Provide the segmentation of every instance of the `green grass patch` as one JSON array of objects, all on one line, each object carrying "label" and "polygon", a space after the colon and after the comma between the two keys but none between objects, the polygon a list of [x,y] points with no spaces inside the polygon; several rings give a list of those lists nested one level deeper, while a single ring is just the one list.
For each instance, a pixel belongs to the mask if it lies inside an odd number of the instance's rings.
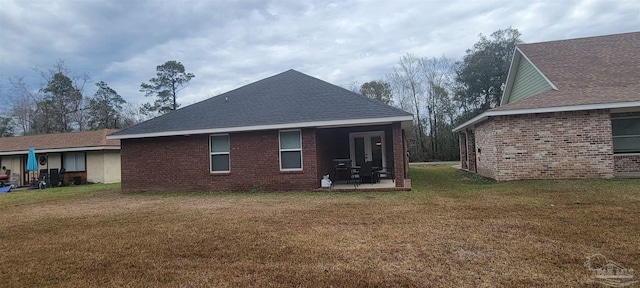
[{"label": "green grass patch", "polygon": [[498,183],[444,166],[411,168],[413,192],[324,192],[164,193],[121,194],[118,184],[104,185],[98,184],[40,190],[19,191],[0,195],[0,277],[3,287],[184,287],[433,287],[578,287],[587,285],[591,273],[582,265],[587,257],[597,253],[637,271],[640,260],[640,180],[573,180],[525,181]]}]

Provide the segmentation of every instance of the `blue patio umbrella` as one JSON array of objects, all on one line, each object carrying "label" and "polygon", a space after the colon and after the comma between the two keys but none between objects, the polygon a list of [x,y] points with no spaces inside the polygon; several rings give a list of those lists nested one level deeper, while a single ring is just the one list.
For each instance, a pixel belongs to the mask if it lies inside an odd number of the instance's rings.
[{"label": "blue patio umbrella", "polygon": [[26,170],[30,172],[33,171],[37,171],[38,169],[38,164],[36,158],[35,151],[33,147],[30,147],[28,153]]},{"label": "blue patio umbrella", "polygon": [[27,171],[37,171],[38,169],[38,164],[36,160],[36,158],[35,151],[33,147],[30,147],[28,152],[27,163],[27,168],[26,166]]}]

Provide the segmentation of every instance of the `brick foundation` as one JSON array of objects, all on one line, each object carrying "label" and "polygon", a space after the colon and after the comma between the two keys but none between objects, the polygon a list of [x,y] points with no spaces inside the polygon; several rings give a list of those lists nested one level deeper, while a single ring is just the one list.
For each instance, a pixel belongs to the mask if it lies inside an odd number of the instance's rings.
[{"label": "brick foundation", "polygon": [[627,155],[621,154],[619,155],[614,155],[615,163],[615,169],[614,167],[616,173],[640,173],[640,154]]}]

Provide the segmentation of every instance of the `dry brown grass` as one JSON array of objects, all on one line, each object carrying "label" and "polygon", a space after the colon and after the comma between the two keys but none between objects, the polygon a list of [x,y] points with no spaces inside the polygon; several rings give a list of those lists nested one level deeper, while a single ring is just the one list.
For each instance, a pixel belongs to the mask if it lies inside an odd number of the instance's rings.
[{"label": "dry brown grass", "polygon": [[599,253],[640,272],[640,180],[532,181],[494,184],[446,167],[412,168],[413,192],[381,193],[310,193],[144,194],[122,195],[116,186],[91,186],[0,194],[0,287],[62,286],[67,287],[107,286],[116,287],[354,287],[456,287],[525,287],[538,286],[573,287],[587,285],[590,274],[583,265],[587,256]]}]

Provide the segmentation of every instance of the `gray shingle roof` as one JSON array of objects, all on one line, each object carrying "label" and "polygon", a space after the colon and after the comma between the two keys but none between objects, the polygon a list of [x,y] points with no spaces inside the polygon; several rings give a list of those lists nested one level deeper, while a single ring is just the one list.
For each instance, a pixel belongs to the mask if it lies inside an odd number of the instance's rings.
[{"label": "gray shingle roof", "polygon": [[[319,122],[354,119],[364,119],[398,117],[412,117],[410,113],[404,111],[294,70],[284,72],[258,81],[225,93],[174,111],[112,134],[114,136],[188,131],[209,130],[227,128],[313,122]],[[170,133],[176,135],[180,133]]]}]

